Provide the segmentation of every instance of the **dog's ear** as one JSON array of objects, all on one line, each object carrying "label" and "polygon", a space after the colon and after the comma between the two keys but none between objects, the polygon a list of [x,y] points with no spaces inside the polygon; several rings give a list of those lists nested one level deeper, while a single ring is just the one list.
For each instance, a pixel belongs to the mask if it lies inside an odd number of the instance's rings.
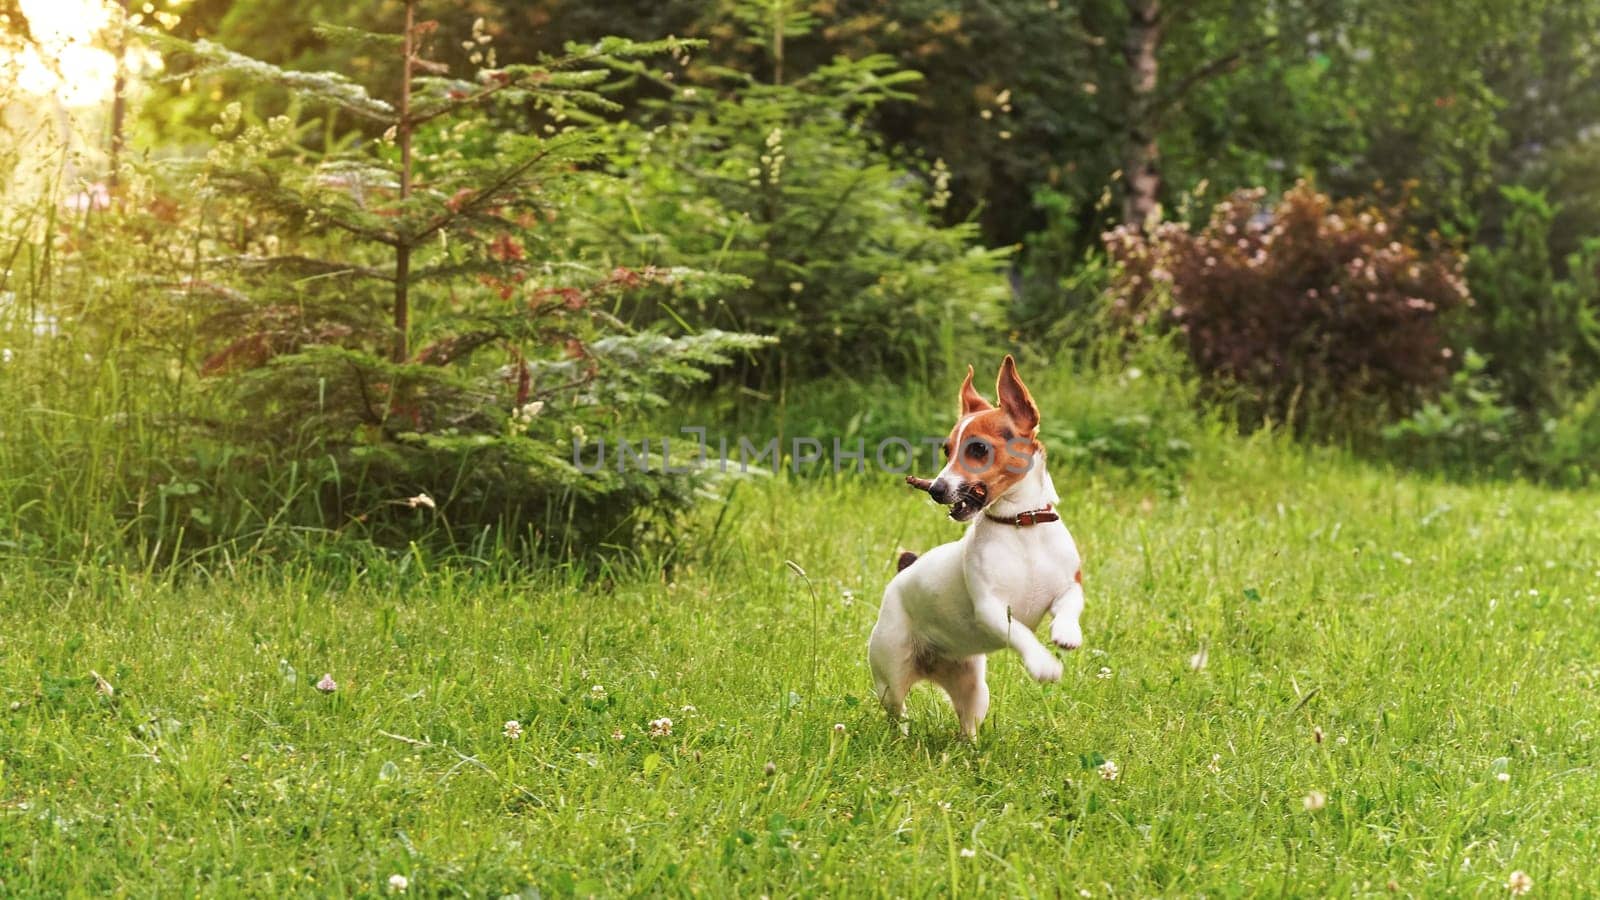
[{"label": "dog's ear", "polygon": [[977,392],[973,384],[974,374],[973,368],[969,365],[967,374],[960,391],[960,414],[964,416],[989,410],[994,407]]},{"label": "dog's ear", "polygon": [[997,381],[997,394],[1001,407],[1021,431],[1031,436],[1039,424],[1039,412],[1030,393],[1017,374],[1013,357],[1008,354],[1001,365]]}]

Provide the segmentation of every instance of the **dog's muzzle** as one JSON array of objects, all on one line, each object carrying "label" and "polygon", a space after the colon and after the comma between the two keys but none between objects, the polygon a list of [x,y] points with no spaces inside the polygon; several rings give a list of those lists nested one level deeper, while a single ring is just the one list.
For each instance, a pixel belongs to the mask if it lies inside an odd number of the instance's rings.
[{"label": "dog's muzzle", "polygon": [[978,514],[987,504],[987,487],[979,482],[963,482],[954,492],[953,504],[949,513],[950,518],[959,522],[966,522]]}]

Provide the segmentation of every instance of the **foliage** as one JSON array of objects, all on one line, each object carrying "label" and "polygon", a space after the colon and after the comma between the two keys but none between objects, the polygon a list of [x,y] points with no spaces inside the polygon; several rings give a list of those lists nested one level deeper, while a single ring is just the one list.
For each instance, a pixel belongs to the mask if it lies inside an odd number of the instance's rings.
[{"label": "foliage", "polygon": [[1436,397],[1425,402],[1407,417],[1383,427],[1382,436],[1396,456],[1411,463],[1471,474],[1511,474],[1518,466],[1515,440],[1519,437],[1523,422],[1516,409],[1504,400],[1498,381],[1488,373],[1488,360],[1470,348],[1464,355],[1461,367],[1451,375],[1449,386]]},{"label": "foliage", "polygon": [[741,276],[741,286],[688,304],[645,296],[646,303],[622,306],[624,316],[644,321],[672,320],[775,335],[780,345],[745,368],[745,382],[775,389],[787,377],[888,372],[920,378],[948,370],[954,349],[999,331],[1009,293],[1000,272],[1008,253],[976,246],[976,225],[937,225],[937,211],[948,199],[948,172],[938,163],[929,168],[894,160],[861,124],[873,109],[907,99],[918,78],[879,55],[856,60],[839,59],[783,83],[761,83],[747,75],[718,70],[712,82],[674,89],[672,100],[653,105],[658,123],[652,127],[618,125],[607,158],[616,179],[582,196],[583,203],[563,221],[574,252],[588,259],[687,267]]},{"label": "foliage", "polygon": [[1574,402],[1544,422],[1542,439],[1533,444],[1533,470],[1554,483],[1569,486],[1593,485],[1600,477],[1600,383],[1596,383]]},{"label": "foliage", "polygon": [[1194,450],[1190,442],[1173,434],[1170,420],[1155,418],[1145,413],[1134,413],[1103,419],[1093,419],[1077,423],[1076,427],[1049,427],[1041,430],[1041,436],[1047,447],[1060,448],[1052,451],[1052,457],[1077,470],[1102,473],[1124,472],[1134,481],[1153,483],[1168,495],[1177,496],[1182,477],[1187,473]]},{"label": "foliage", "polygon": [[1415,243],[1403,233],[1395,215],[1347,201],[1335,202],[1302,182],[1271,207],[1263,204],[1264,191],[1239,192],[1216,206],[1209,222],[1196,233],[1177,223],[1165,223],[1149,236],[1121,227],[1105,235],[1107,248],[1118,267],[1113,315],[1135,327],[1152,322],[1167,324],[1183,333],[1199,373],[1217,388],[1237,389],[1245,421],[1263,418],[1303,424],[1309,411],[1328,419],[1319,426],[1349,424],[1376,409],[1403,413],[1445,380],[1450,351],[1440,317],[1470,301],[1459,261],[1450,251]]},{"label": "foliage", "polygon": [[1057,486],[1090,480],[1149,485],[1168,497],[1181,496],[1197,457],[1218,451],[1219,437],[1230,430],[1226,417],[1202,407],[1196,375],[1179,340],[1150,331],[1127,338],[1099,329],[1069,339],[1052,337],[1050,344],[1058,348],[1043,376],[1030,382],[1043,413],[1039,432],[1048,450]]},{"label": "foliage", "polygon": [[1490,355],[1492,371],[1505,387],[1507,398],[1520,409],[1536,412],[1558,408],[1572,390],[1600,379],[1600,237],[1589,241],[1566,260],[1567,278],[1559,277],[1551,256],[1552,228],[1559,211],[1540,192],[1510,185],[1501,190],[1509,209],[1502,242],[1478,247],[1471,253],[1467,272],[1477,307],[1463,322],[1467,340]]},{"label": "foliage", "polygon": [[[597,89],[623,64],[684,46],[608,40],[533,64],[482,69],[475,80],[455,78],[420,52],[435,23],[419,22],[397,41],[370,34],[355,39],[411,54],[398,105],[378,98],[357,82],[336,74],[289,72],[205,42],[175,46],[203,72],[220,72],[285,87],[312,101],[389,127],[382,139],[324,152],[305,146],[287,116],[249,124],[238,104],[228,108],[213,132],[225,136],[193,174],[200,197],[243,214],[209,222],[199,238],[208,251],[181,294],[203,317],[204,373],[220,409],[210,435],[233,452],[215,456],[230,466],[299,467],[323,523],[358,522],[376,536],[412,534],[418,507],[437,510],[446,530],[470,534],[494,524],[561,550],[626,542],[640,523],[686,506],[694,480],[657,471],[584,473],[572,461],[574,435],[614,425],[623,413],[665,405],[671,388],[706,378],[705,371],[766,342],[758,337],[712,330],[680,337],[628,329],[606,310],[637,290],[690,299],[728,287],[730,281],[681,268],[594,268],[554,256],[542,230],[581,194],[603,188],[604,176],[594,171],[599,142],[583,113],[615,109]],[[499,105],[528,106],[567,124],[529,135],[503,131],[489,113]]]},{"label": "foliage", "polygon": [[1065,195],[1043,189],[1035,194],[1035,202],[1050,209],[1049,221],[1041,231],[1029,235],[1024,244],[1030,249],[1021,258],[1018,296],[1012,308],[1012,322],[1018,333],[1030,335],[1037,346],[1081,351],[1094,348],[1109,332],[1106,310],[1108,294],[1115,274],[1112,262],[1102,247],[1097,246],[1077,252],[1077,237],[1070,223],[1071,203]]}]

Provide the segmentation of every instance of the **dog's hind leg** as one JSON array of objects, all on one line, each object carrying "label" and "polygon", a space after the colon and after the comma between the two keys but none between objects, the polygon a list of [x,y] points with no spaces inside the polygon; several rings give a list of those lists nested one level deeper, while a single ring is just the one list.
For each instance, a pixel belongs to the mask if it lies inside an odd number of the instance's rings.
[{"label": "dog's hind leg", "polygon": [[915,648],[907,619],[892,585],[886,590],[879,618],[869,638],[869,661],[873,676],[875,693],[892,722],[898,721],[905,713],[905,699],[910,689],[923,675],[918,671]]},{"label": "dog's hind leg", "polygon": [[872,664],[875,693],[891,721],[897,722],[904,716],[906,696],[917,679],[914,667],[897,659],[889,659],[886,654],[872,652],[870,656]]},{"label": "dog's hind leg", "polygon": [[987,712],[989,704],[989,693],[986,682],[986,657],[981,654],[958,660],[939,660],[930,667],[928,677],[943,688],[949,696],[958,719],[962,738],[974,740]]}]

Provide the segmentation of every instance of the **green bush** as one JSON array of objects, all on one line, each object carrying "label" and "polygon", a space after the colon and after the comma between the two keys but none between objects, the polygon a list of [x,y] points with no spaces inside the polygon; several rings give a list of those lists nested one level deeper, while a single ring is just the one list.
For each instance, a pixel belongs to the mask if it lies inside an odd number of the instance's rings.
[{"label": "green bush", "polygon": [[1570,399],[1569,395],[1600,378],[1600,239],[1591,239],[1565,261],[1566,277],[1561,277],[1550,253],[1552,226],[1560,210],[1539,192],[1511,185],[1500,192],[1510,207],[1503,238],[1496,244],[1481,245],[1471,254],[1467,272],[1476,307],[1461,321],[1466,340],[1489,356],[1491,373],[1500,381],[1510,402],[1524,411],[1541,415],[1560,408]]},{"label": "green bush", "polygon": [[679,266],[741,276],[738,288],[689,300],[648,295],[620,306],[619,315],[643,323],[673,321],[774,335],[780,342],[771,352],[753,357],[739,374],[747,385],[775,388],[787,377],[887,374],[920,378],[953,371],[955,349],[1002,329],[1010,290],[1001,272],[1009,252],[980,248],[976,225],[941,226],[936,216],[948,198],[948,173],[937,160],[931,167],[894,159],[862,123],[880,105],[905,99],[917,75],[897,69],[886,56],[833,62],[781,83],[762,83],[745,74],[716,69],[717,82],[684,86],[663,82],[673,97],[655,106],[657,125],[616,125],[606,157],[616,180],[598,185],[557,223],[577,256],[603,264]]},{"label": "green bush", "polygon": [[1532,463],[1535,471],[1551,481],[1571,486],[1594,484],[1600,477],[1600,384],[1596,384],[1560,414],[1545,421],[1541,441],[1535,444]]},{"label": "green bush", "polygon": [[1409,463],[1473,474],[1510,474],[1519,468],[1518,440],[1521,436],[1522,420],[1515,409],[1504,401],[1498,382],[1488,373],[1488,361],[1478,352],[1469,349],[1446,389],[1436,398],[1424,403],[1407,417],[1383,427],[1381,434],[1391,452]]}]

